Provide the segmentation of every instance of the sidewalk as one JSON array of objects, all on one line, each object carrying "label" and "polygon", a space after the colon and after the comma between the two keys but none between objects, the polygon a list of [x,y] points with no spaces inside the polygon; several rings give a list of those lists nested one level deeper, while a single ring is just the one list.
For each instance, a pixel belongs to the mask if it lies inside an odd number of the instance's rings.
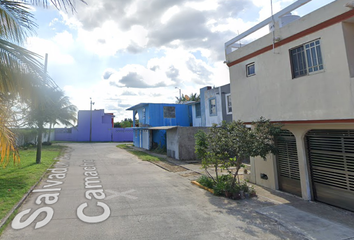
[{"label": "sidewalk", "polygon": [[[354,239],[354,212],[352,212],[325,204],[318,202],[307,201],[291,194],[254,185],[257,194],[257,198],[248,199],[237,201],[225,199],[231,206],[238,210],[249,211],[249,214],[260,214],[276,221],[279,226],[296,233],[305,239],[322,239],[335,240],[340,239],[345,240]],[[151,154],[166,158],[168,162],[187,169],[186,171],[200,173],[191,176],[190,180],[198,179],[199,174],[205,174],[205,170],[201,168],[201,164],[195,161],[181,161],[158,154],[148,152]],[[225,205],[219,207],[228,208]]]}]

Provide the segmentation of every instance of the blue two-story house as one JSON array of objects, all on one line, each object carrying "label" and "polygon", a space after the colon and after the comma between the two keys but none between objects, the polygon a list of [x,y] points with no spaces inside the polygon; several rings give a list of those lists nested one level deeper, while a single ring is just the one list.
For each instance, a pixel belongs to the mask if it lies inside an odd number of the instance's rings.
[{"label": "blue two-story house", "polygon": [[[141,103],[126,109],[133,111],[133,131],[134,133],[133,138],[134,146],[142,148],[149,150],[159,148],[166,148],[166,130],[178,127],[179,126],[192,126],[192,117],[191,106],[184,104],[155,103],[154,103]],[[139,122],[137,125],[137,118]]]}]

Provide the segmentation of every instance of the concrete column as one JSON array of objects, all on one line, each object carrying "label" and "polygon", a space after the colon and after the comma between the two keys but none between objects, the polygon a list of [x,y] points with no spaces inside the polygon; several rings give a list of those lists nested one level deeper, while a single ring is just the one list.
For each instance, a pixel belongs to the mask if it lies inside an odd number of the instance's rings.
[{"label": "concrete column", "polygon": [[296,143],[298,159],[300,175],[300,182],[301,186],[302,198],[305,200],[312,200],[311,182],[310,177],[309,164],[307,156],[307,152],[305,142],[305,136],[307,132],[310,129],[304,128],[293,128],[289,127],[288,129],[293,133],[296,139]]}]

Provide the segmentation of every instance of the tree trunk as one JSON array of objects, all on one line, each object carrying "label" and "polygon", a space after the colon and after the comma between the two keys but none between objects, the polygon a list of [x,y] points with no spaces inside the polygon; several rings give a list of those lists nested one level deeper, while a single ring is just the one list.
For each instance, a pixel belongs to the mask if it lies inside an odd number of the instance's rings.
[{"label": "tree trunk", "polygon": [[40,122],[38,130],[37,146],[36,159],[36,163],[39,164],[41,163],[41,158],[42,142],[42,138],[43,128],[43,124],[44,123]]},{"label": "tree trunk", "polygon": [[50,123],[48,135],[47,141],[49,144],[50,140],[51,132],[52,127],[52,123]]},{"label": "tree trunk", "polygon": [[238,172],[240,169],[242,164],[242,160],[239,160],[243,158],[237,157],[236,156],[237,161],[236,166],[236,171],[233,177],[232,184],[231,183],[232,188],[234,188],[236,183],[236,179],[238,179],[238,183],[239,181],[240,180],[236,177],[238,176]]}]

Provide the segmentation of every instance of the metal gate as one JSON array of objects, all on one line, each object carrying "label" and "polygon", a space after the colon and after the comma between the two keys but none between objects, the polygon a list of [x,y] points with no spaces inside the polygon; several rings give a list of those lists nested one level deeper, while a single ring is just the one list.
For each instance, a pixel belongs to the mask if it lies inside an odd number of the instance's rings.
[{"label": "metal gate", "polygon": [[276,144],[279,152],[276,156],[278,173],[278,179],[279,189],[283,191],[288,192],[301,197],[301,189],[299,168],[298,159],[295,136],[288,130],[282,130],[281,134],[276,140]]},{"label": "metal gate", "polygon": [[308,155],[310,163],[313,191],[315,200],[319,201],[354,211],[354,130],[311,130],[306,135],[308,147]]}]

